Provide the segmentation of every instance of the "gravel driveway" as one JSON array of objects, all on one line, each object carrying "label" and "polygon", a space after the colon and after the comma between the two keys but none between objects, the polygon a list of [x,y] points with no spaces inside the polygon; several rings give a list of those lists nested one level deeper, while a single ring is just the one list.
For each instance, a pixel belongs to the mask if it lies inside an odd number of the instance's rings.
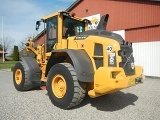
[{"label": "gravel driveway", "polygon": [[0,70],[0,120],[160,120],[160,79],[146,78],[145,82],[136,86],[123,90],[119,92],[107,95],[93,99],[88,97],[78,106],[76,108],[69,110],[63,110],[56,107],[51,103],[47,95],[47,90],[35,90],[24,92],[20,92],[16,91],[13,85],[12,80],[12,72],[4,70]]}]

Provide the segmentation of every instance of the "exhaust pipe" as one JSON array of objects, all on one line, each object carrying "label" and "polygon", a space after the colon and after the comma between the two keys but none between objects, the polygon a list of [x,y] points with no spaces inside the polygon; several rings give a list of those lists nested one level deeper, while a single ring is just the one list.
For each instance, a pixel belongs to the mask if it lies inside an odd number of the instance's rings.
[{"label": "exhaust pipe", "polygon": [[97,29],[104,30],[106,30],[106,26],[108,21],[109,15],[107,14],[103,16],[102,16],[99,23],[97,27]]}]

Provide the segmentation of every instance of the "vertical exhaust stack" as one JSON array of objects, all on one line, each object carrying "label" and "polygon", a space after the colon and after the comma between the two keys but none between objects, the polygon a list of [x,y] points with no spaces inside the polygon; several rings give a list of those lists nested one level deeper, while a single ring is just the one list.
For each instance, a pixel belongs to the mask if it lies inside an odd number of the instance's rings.
[{"label": "vertical exhaust stack", "polygon": [[102,16],[98,25],[97,29],[104,30],[106,30],[106,26],[108,21],[109,15],[107,14],[103,16]]}]

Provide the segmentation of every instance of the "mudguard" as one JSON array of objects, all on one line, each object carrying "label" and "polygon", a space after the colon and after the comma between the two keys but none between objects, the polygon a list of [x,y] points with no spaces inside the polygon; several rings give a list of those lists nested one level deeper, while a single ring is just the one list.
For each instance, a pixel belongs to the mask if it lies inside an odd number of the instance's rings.
[{"label": "mudguard", "polygon": [[75,68],[78,80],[82,82],[93,82],[94,80],[94,72],[93,68],[92,63],[87,53],[83,50],[75,50],[67,49],[65,50],[56,50],[52,51],[51,57],[50,58],[47,64],[46,72],[46,76],[47,75],[50,69],[53,65],[57,63],[64,62],[64,59],[66,58],[59,58],[55,57],[56,53],[64,52],[68,54],[68,55],[71,59],[73,63],[74,68]]},{"label": "mudguard", "polygon": [[41,76],[41,72],[39,67],[35,58],[29,57],[23,57],[21,58],[25,67],[24,70],[25,68],[26,76],[27,80],[32,81],[40,81]]}]

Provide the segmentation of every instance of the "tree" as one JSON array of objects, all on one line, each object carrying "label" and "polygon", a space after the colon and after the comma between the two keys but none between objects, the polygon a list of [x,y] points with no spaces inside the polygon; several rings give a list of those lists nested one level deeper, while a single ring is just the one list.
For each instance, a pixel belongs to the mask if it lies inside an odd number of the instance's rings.
[{"label": "tree", "polygon": [[18,46],[14,46],[13,55],[13,60],[15,61],[19,61],[19,55]]},{"label": "tree", "polygon": [[[14,42],[13,38],[12,38],[8,36],[4,36],[3,39],[4,43],[4,51],[7,52],[12,46]],[[3,45],[1,43],[0,46],[0,50],[3,50]],[[2,38],[0,38],[0,41],[2,41]]]},{"label": "tree", "polygon": [[37,33],[32,33],[34,34],[30,34],[26,36],[23,40],[21,40],[18,46],[19,46],[19,52],[20,50],[19,55],[20,57],[29,56],[31,54],[33,53],[31,53],[26,51],[26,43],[28,42],[29,38],[34,39],[37,35]]},{"label": "tree", "polygon": [[37,33],[32,33],[34,34],[28,34],[25,38],[21,40],[18,46],[19,46],[20,51],[25,49],[26,47],[25,43],[26,44],[28,42],[29,38],[34,39],[37,35]]}]

